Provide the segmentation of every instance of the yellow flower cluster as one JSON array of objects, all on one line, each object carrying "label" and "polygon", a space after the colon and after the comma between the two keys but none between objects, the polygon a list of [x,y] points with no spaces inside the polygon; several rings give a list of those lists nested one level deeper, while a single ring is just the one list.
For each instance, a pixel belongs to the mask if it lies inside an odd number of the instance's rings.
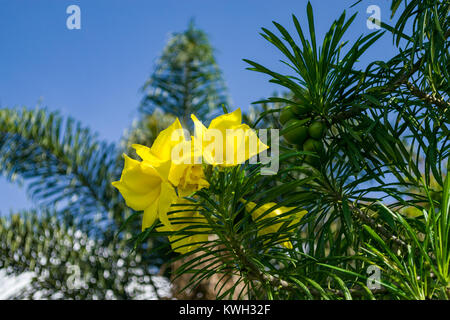
[{"label": "yellow flower cluster", "polygon": [[143,161],[134,160],[125,155],[125,165],[120,180],[112,183],[120,191],[128,206],[137,211],[144,211],[142,226],[142,230],[152,226],[158,218],[166,227],[172,227],[167,215],[172,204],[178,201],[179,197],[184,197],[204,187],[208,187],[209,183],[205,180],[201,164],[177,162],[172,161],[172,152],[175,147],[187,143],[180,123],[177,118],[174,123],[158,135],[151,148],[136,144],[132,146]]},{"label": "yellow flower cluster", "polygon": [[[262,151],[269,148],[256,137],[256,133],[246,124],[241,124],[242,119],[241,110],[237,110],[213,119],[208,129],[192,114],[195,126],[195,136],[188,140],[178,119],[158,135],[151,148],[139,144],[131,145],[142,160],[138,161],[124,155],[125,163],[120,180],[112,183],[120,192],[124,198],[128,206],[137,211],[144,211],[142,225],[142,231],[151,226],[159,219],[163,225],[159,231],[178,231],[183,224],[173,225],[167,216],[172,204],[186,204],[188,200],[182,198],[210,185],[205,179],[202,164],[202,159],[208,164],[224,166],[232,166],[243,162]],[[231,149],[231,157],[224,161],[220,161],[218,157],[226,154],[227,150],[229,155]],[[256,150],[250,146],[251,138],[256,140]],[[177,248],[185,242],[194,240],[186,238],[187,240],[181,241]],[[183,247],[177,251],[186,251],[190,247]],[[173,219],[179,218],[180,214],[172,214]],[[172,237],[174,241],[178,238]],[[234,139],[229,139],[230,135]]]}]

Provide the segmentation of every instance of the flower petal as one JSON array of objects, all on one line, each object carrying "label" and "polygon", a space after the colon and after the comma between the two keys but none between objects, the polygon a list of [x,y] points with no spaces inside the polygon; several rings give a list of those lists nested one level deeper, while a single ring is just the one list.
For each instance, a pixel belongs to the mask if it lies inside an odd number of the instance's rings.
[{"label": "flower petal", "polygon": [[143,210],[150,206],[152,202],[156,201],[159,195],[160,191],[160,186],[159,186],[147,193],[138,193],[133,190],[130,190],[125,184],[120,181],[116,181],[111,184],[118,189],[122,195],[127,205],[128,206],[137,211]]},{"label": "flower petal", "polygon": [[136,152],[142,160],[152,163],[156,163],[161,162],[161,159],[160,159],[152,153],[151,149],[146,146],[145,146],[138,144],[132,144],[132,148],[134,148]]},{"label": "flower petal", "polygon": [[161,178],[156,169],[150,166],[143,165],[143,163],[130,158],[124,154],[125,160],[124,169],[121,176],[120,181],[113,182],[112,185],[118,189],[124,198],[127,205],[135,210],[143,210],[159,197],[160,190]]},{"label": "flower petal", "polygon": [[242,120],[242,116],[240,108],[238,108],[233,112],[219,116],[212,120],[208,129],[218,129],[225,132],[226,129],[232,129],[235,127],[240,125]]},{"label": "flower petal", "polygon": [[152,166],[150,166],[132,159],[125,155],[125,168],[122,173],[121,179],[120,181],[124,184],[131,190],[137,193],[143,194],[151,191],[161,183],[161,178],[159,174],[156,169]]},{"label": "flower petal", "polygon": [[158,210],[159,219],[164,225],[169,226],[171,225],[167,214],[170,209],[171,205],[176,202],[177,198],[178,198],[176,193],[173,187],[168,183],[163,183],[161,186],[161,194],[159,199]]},{"label": "flower petal", "polygon": [[[250,212],[254,221],[256,221],[259,219],[274,218],[294,209],[296,207],[286,207],[282,206],[276,209],[271,209],[277,204],[273,202],[267,203],[255,209],[256,203],[250,201],[246,202],[242,199],[241,201],[245,203],[246,210]],[[266,235],[272,233],[277,233],[281,227],[285,222],[290,221],[289,226],[298,223],[300,220],[307,212],[305,209],[292,215],[283,216],[279,218],[280,222],[272,224],[268,226],[262,227],[258,232],[258,236]],[[293,249],[292,243],[287,239],[282,239],[284,240],[281,245],[289,249]]]},{"label": "flower petal", "polygon": [[145,161],[142,162],[142,170],[146,173],[154,172],[159,176],[162,181],[166,181],[168,180],[171,167],[172,164],[170,160],[168,161],[163,161],[155,163],[152,164],[152,163]]},{"label": "flower petal", "polygon": [[151,153],[155,156],[164,161],[171,160],[171,152],[174,146],[181,142],[185,140],[185,138],[182,127],[177,117],[176,119],[169,127],[162,131],[160,133],[154,142],[151,148]]},{"label": "flower petal", "polygon": [[144,210],[143,218],[142,223],[142,231],[152,226],[155,222],[157,220],[158,214],[157,207],[158,209],[158,202],[154,201],[151,205]]},{"label": "flower petal", "polygon": [[201,149],[203,149],[203,140],[207,129],[202,123],[195,115],[191,114],[191,119],[193,120],[194,124],[194,147],[195,145],[198,149],[198,146],[201,146]]}]

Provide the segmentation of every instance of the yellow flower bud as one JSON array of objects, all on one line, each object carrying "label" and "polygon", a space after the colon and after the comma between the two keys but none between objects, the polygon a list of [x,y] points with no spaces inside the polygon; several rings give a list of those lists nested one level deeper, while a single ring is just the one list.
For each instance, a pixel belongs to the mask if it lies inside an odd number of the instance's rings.
[{"label": "yellow flower bud", "polygon": [[[255,209],[257,203],[251,202],[246,202],[245,206],[247,211],[251,213],[253,221],[257,221],[260,219],[274,218],[279,217],[280,222],[264,227],[258,231],[258,235],[261,236],[266,235],[272,233],[277,233],[281,227],[285,222],[290,221],[289,226],[293,225],[298,223],[301,219],[307,212],[306,210],[299,211],[290,215],[279,216],[284,214],[296,208],[294,207],[286,207],[282,206],[276,209],[271,209],[277,205],[277,204],[273,202],[267,203]],[[281,244],[288,249],[292,249],[292,245],[290,241],[285,241]]]}]

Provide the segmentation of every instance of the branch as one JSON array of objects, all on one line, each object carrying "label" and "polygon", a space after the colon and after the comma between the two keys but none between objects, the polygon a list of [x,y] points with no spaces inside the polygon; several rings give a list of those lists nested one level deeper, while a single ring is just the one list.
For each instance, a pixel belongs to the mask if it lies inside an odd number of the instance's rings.
[{"label": "branch", "polygon": [[91,217],[85,214],[102,212],[106,218],[108,211],[113,211],[117,220],[119,199],[110,184],[118,169],[115,146],[98,141],[95,135],[70,118],[65,121],[56,112],[48,112],[44,109],[30,110],[0,109],[0,172],[9,175],[12,179],[17,175],[30,182],[28,189],[38,200],[53,203],[59,202],[64,204],[62,209],[85,213],[73,217],[80,220]]},{"label": "branch", "polygon": [[[392,92],[402,85],[407,83],[409,78],[418,71],[425,57],[421,57],[412,67],[409,71],[403,70],[393,79],[390,82],[383,86],[374,88],[374,93],[384,94],[388,94]],[[354,117],[360,114],[364,109],[352,107],[351,109],[341,112],[336,115],[332,117],[331,124],[339,123],[340,122]],[[366,102],[370,105],[373,105],[373,103],[369,101]]]},{"label": "branch", "polygon": [[424,92],[421,90],[416,86],[409,81],[407,81],[406,84],[407,87],[413,95],[417,97],[423,101],[427,103],[436,105],[437,106],[442,109],[443,112],[447,112],[445,111],[449,109],[450,104],[446,102],[442,99],[437,98]]},{"label": "branch", "polygon": [[349,208],[356,214],[358,218],[364,222],[369,225],[387,240],[390,240],[397,244],[400,247],[406,247],[407,245],[405,242],[393,234],[383,226],[375,221],[375,220],[366,214],[359,208],[350,203],[349,204]]}]

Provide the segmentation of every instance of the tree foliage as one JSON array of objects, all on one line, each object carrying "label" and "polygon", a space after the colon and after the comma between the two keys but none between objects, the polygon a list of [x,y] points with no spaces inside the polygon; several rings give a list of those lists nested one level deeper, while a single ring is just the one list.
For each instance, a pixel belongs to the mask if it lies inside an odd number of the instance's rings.
[{"label": "tree foliage", "polygon": [[166,45],[153,73],[142,88],[145,94],[141,106],[141,111],[145,114],[152,114],[157,107],[167,113],[171,113],[178,116],[184,124],[187,124],[191,113],[201,114],[206,119],[214,114],[220,105],[228,103],[225,87],[221,72],[216,62],[213,49],[205,32],[195,27],[192,21],[185,32],[173,34]]},{"label": "tree foliage", "polygon": [[10,274],[15,274],[32,271],[33,275],[32,283],[10,298],[55,299],[124,299],[136,298],[141,295],[145,297],[155,297],[167,296],[169,292],[167,283],[161,282],[161,278],[154,278],[143,262],[143,257],[139,254],[130,254],[130,248],[126,239],[114,242],[94,239],[73,226],[68,226],[58,219],[54,212],[46,211],[37,216],[36,212],[28,212],[21,215],[17,214],[0,219],[0,268],[4,268]]},{"label": "tree foliage", "polygon": [[[21,179],[28,181],[28,189],[32,198],[44,206],[53,206],[69,218],[75,219],[76,224],[91,234],[102,229],[100,223],[115,223],[116,230],[121,224],[125,208],[110,184],[113,177],[117,175],[120,169],[116,156],[117,150],[114,145],[99,141],[96,136],[78,122],[71,119],[64,120],[57,112],[48,112],[42,109],[31,110],[23,109],[0,109],[0,147],[1,161],[0,170],[11,180]],[[109,219],[108,213],[116,220]]]}]

